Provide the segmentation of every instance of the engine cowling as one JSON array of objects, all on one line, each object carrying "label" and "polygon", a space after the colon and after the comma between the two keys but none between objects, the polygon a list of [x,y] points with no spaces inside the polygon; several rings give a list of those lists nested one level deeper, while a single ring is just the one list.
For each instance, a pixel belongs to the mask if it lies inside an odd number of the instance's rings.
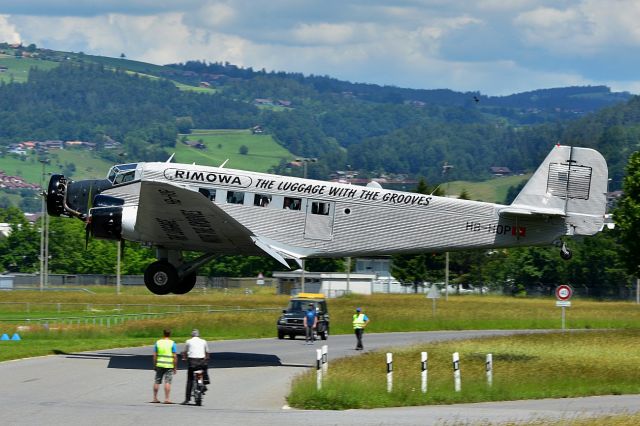
[{"label": "engine cowling", "polygon": [[87,225],[92,236],[101,239],[120,240],[122,237],[122,216],[123,208],[120,206],[110,206],[108,207],[99,207],[91,209],[90,214],[89,221]]},{"label": "engine cowling", "polygon": [[51,176],[48,187],[46,196],[47,210],[48,214],[52,216],[57,216],[66,215],[66,211],[64,206],[67,183],[67,180],[64,175],[55,174]]}]

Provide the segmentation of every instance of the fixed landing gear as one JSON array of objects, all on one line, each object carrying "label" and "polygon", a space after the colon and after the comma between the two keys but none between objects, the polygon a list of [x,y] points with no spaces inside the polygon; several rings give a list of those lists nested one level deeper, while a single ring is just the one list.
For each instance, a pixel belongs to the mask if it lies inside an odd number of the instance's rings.
[{"label": "fixed landing gear", "polygon": [[158,255],[159,260],[149,265],[146,269],[144,275],[144,282],[149,291],[158,295],[165,295],[170,293],[177,294],[185,294],[191,291],[195,286],[197,277],[196,275],[197,269],[205,263],[211,260],[217,254],[207,253],[202,255],[196,259],[188,262],[184,262],[179,251],[163,249],[158,248]]},{"label": "fixed landing gear", "polygon": [[572,255],[572,252],[566,245],[563,241],[560,250],[560,255],[563,260],[567,260],[571,259]]},{"label": "fixed landing gear", "polygon": [[146,269],[144,275],[144,281],[147,288],[153,293],[159,295],[165,295],[171,293],[178,287],[179,279],[177,271],[175,267],[166,261],[158,261],[149,265]]}]

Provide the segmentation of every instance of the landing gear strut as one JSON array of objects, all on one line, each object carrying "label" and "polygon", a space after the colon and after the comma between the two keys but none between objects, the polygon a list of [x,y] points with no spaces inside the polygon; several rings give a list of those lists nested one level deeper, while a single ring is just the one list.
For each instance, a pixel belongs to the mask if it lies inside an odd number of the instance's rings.
[{"label": "landing gear strut", "polygon": [[567,260],[571,259],[572,255],[572,252],[566,245],[563,241],[560,250],[560,255],[563,260]]}]

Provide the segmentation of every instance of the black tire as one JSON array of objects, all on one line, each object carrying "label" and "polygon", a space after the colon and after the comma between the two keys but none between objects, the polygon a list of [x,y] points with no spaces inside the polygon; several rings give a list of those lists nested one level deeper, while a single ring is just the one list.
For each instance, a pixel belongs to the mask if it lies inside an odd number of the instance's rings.
[{"label": "black tire", "polygon": [[296,339],[295,338],[295,334],[289,334],[289,338],[292,340]]},{"label": "black tire", "polygon": [[147,288],[153,293],[159,295],[165,295],[171,293],[179,284],[179,280],[176,268],[167,262],[163,261],[158,261],[149,265],[146,269],[144,275],[144,281]]},{"label": "black tire", "polygon": [[197,277],[196,273],[192,273],[187,275],[179,282],[177,286],[172,292],[175,294],[185,294],[189,292],[194,288],[196,283]]},{"label": "black tire", "polygon": [[326,331],[325,331],[321,333],[320,332],[320,336],[321,340],[327,340],[328,338],[329,333],[327,329]]},{"label": "black tire", "polygon": [[277,335],[279,340],[280,338],[280,340],[284,339],[285,334],[283,333],[285,332],[280,331],[279,330]]},{"label": "black tire", "polygon": [[[202,393],[200,389],[196,389],[194,393],[195,393],[195,405],[197,406],[201,406],[202,404]],[[200,386],[196,385],[197,386],[199,387]]]}]

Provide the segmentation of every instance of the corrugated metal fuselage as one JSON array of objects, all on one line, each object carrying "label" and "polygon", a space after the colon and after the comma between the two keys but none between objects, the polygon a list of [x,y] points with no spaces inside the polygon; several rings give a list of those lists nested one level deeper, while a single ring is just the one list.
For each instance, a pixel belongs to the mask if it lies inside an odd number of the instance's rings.
[{"label": "corrugated metal fuselage", "polygon": [[[421,252],[434,252],[466,249],[540,245],[550,243],[568,231],[563,218],[534,216],[529,217],[498,215],[502,205],[328,182],[204,166],[169,163],[139,163],[136,181],[109,189],[105,193],[125,199],[125,206],[136,206],[139,200],[136,189],[136,182],[152,181],[166,183],[200,192],[218,207],[256,235],[295,249],[305,257],[336,257]],[[191,238],[172,247],[172,243],[162,243],[164,247],[207,252],[216,251],[215,247],[197,238]],[[261,250],[252,248],[230,254],[257,254]],[[151,236],[141,235],[139,241],[158,245]],[[146,219],[138,216],[137,221]]]}]

